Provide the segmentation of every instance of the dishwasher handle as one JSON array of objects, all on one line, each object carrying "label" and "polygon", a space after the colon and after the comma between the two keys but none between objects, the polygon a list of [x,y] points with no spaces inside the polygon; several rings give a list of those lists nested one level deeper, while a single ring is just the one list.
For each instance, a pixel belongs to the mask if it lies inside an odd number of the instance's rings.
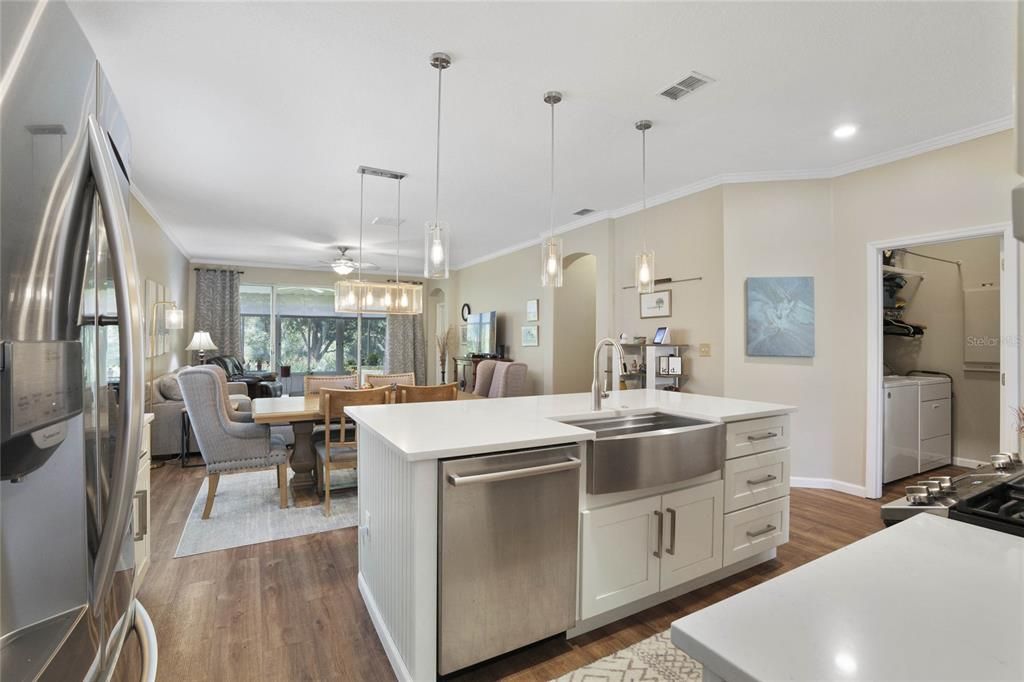
[{"label": "dishwasher handle", "polygon": [[570,457],[565,461],[523,468],[480,474],[468,475],[448,474],[448,480],[451,485],[456,486],[478,483],[485,483],[509,480],[581,468],[581,459],[574,457]]}]

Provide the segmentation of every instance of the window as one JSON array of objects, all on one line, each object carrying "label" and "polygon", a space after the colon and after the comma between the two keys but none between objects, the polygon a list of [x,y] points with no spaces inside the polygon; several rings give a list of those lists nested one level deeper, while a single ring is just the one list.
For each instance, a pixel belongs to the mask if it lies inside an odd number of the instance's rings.
[{"label": "window", "polygon": [[[283,365],[291,366],[291,376],[287,391],[295,395],[303,375],[311,373],[342,374],[354,373],[356,369],[357,334],[358,322],[356,315],[335,313],[333,288],[245,284],[240,286],[243,359],[247,370],[274,369]],[[383,371],[385,354],[386,316],[362,316],[362,363],[364,372],[379,373]]]},{"label": "window", "polygon": [[264,285],[252,285],[244,284],[239,286],[241,313],[243,360],[247,370],[259,370],[273,368],[275,364],[272,354],[271,322],[272,312],[273,287]]}]

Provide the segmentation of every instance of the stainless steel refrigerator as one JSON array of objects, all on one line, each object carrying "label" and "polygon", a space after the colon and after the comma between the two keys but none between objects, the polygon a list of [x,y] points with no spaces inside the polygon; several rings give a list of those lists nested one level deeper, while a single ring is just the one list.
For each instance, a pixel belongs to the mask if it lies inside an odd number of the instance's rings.
[{"label": "stainless steel refrigerator", "polygon": [[0,10],[0,442],[0,680],[136,680],[155,677],[156,641],[150,620],[134,596],[133,497],[139,457],[143,410],[143,336],[139,280],[127,216],[131,151],[128,130],[92,50],[66,3],[2,2]]}]

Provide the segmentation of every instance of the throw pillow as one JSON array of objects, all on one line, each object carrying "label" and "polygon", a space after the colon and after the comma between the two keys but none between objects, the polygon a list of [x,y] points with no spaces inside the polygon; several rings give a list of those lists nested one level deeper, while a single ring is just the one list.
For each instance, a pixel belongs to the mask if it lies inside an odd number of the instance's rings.
[{"label": "throw pillow", "polygon": [[158,378],[158,388],[160,393],[166,400],[179,402],[183,400],[181,391],[176,374],[168,374]]}]

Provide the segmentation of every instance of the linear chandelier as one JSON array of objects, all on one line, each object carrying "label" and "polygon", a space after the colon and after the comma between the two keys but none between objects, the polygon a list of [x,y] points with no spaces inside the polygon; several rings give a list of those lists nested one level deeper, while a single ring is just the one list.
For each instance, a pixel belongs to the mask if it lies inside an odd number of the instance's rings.
[{"label": "linear chandelier", "polygon": [[[399,273],[401,207],[401,180],[406,177],[406,173],[364,166],[360,166],[357,171],[360,175],[359,248],[358,273],[356,278],[339,280],[335,285],[335,311],[340,313],[369,314],[422,314],[422,286],[417,284],[401,282]],[[362,269],[365,179],[366,175],[395,180],[397,184],[396,215],[398,225],[397,230],[395,282],[376,282],[362,280]]]}]

